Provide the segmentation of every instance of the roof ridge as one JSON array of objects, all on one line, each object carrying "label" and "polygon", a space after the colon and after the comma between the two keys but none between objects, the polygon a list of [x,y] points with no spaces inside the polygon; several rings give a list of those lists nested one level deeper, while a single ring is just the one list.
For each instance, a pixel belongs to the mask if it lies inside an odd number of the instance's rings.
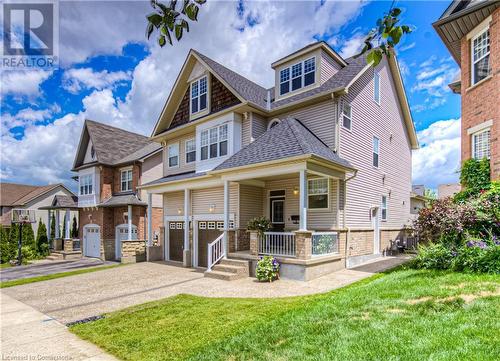
[{"label": "roof ridge", "polygon": [[296,118],[290,118],[293,119],[296,121],[303,127],[318,140],[321,144],[330,149],[326,143],[322,140],[313,132],[303,123],[298,119]]},{"label": "roof ridge", "polygon": [[[297,135],[294,130],[289,121],[292,120],[299,122],[299,124],[303,125],[298,120],[298,119],[290,117],[290,118],[285,119],[285,121],[287,124],[299,146],[301,150],[301,151],[305,153],[306,151],[303,146],[302,144],[302,140],[297,137]],[[306,129],[308,130],[307,127]]]},{"label": "roof ridge", "polygon": [[87,118],[86,117],[85,122],[91,123],[108,128],[110,128],[113,130],[117,130],[128,133],[134,135],[143,137],[149,139],[149,137],[139,133],[130,131],[125,129],[109,125],[105,123],[93,120]]}]

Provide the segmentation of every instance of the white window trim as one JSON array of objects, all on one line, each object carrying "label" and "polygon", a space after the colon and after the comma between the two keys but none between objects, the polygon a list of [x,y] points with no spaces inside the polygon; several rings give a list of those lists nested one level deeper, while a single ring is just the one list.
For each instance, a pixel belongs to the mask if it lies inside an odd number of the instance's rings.
[{"label": "white window trim", "polygon": [[312,178],[307,178],[308,183],[307,192],[307,196],[308,200],[310,195],[319,195],[317,194],[310,194],[309,192],[311,187],[309,185],[309,181],[321,179],[326,179],[327,181],[327,207],[325,208],[310,208],[309,205],[309,201],[308,202],[308,211],[315,212],[321,212],[330,211],[331,209],[331,189],[330,178],[326,177],[316,177]]},{"label": "white window trim", "polygon": [[490,156],[487,157],[487,159],[491,159],[491,128],[486,128],[482,130],[471,134],[471,158],[478,160],[481,160],[485,157],[481,158],[476,158],[475,150],[476,142],[475,137],[481,134],[489,131],[490,133],[489,146],[489,150]]},{"label": "white window trim", "polygon": [[[386,195],[382,195],[381,200],[380,213],[381,221],[386,222],[388,219],[388,196]],[[383,199],[385,196],[385,206],[384,208]],[[383,216],[383,210],[385,210],[385,219]]]},{"label": "white window trim", "polygon": [[[380,167],[380,163],[381,159],[380,154],[381,142],[380,138],[374,135],[373,134],[372,141],[372,164],[373,168],[379,169]],[[374,158],[373,155],[376,154],[378,155],[378,160],[377,165],[376,167],[373,163]],[[377,139],[378,141],[378,147],[377,152],[375,152],[374,147],[374,140]]]},{"label": "white window trim", "polygon": [[488,25],[477,32],[470,40],[470,62],[471,70],[470,68],[471,74],[471,84],[469,85],[473,86],[484,80],[488,78],[489,75],[486,77],[478,81],[475,80],[474,73],[474,66],[477,62],[481,61],[484,58],[489,55],[490,57],[490,67],[491,65],[491,31],[489,36],[490,38],[490,51],[474,62],[474,41],[479,37],[489,30],[490,30],[489,23],[488,24]]},{"label": "white window trim", "polygon": [[[376,70],[374,71],[373,82],[373,100],[377,105],[381,105],[381,79],[380,72]],[[376,83],[375,79],[377,78],[378,80],[378,101],[376,98]]]},{"label": "white window trim", "polygon": [[[349,102],[344,102],[342,106],[342,111],[341,115],[342,115],[341,123],[343,128],[349,131],[352,131],[353,113],[353,108],[352,104],[348,103]],[[351,110],[351,112],[350,117],[346,117],[350,119],[350,128],[344,126],[344,108],[345,104],[349,105]]]},{"label": "white window trim", "polygon": [[[209,108],[210,108],[210,99],[209,78],[207,74],[205,74],[195,79],[190,82],[189,91],[189,104],[190,116],[198,116],[207,113]],[[200,104],[200,93],[199,93],[198,94],[198,110],[195,112],[192,111],[192,87],[194,83],[198,83],[198,92],[199,92],[199,83],[203,78],[206,78],[207,86],[206,94],[207,96],[206,108],[205,109],[201,109],[199,108]]]},{"label": "white window trim", "polygon": [[272,119],[269,123],[267,127],[267,130],[269,130],[274,126],[272,125],[276,123],[276,125],[280,123],[281,121],[281,120],[277,118],[273,118],[275,119]]},{"label": "white window trim", "polygon": [[[209,128],[203,129],[200,133],[199,162],[205,162],[213,160],[227,157],[230,153],[230,147],[229,149],[230,141],[230,127],[228,122],[224,122],[226,123],[218,124]],[[208,132],[207,159],[202,159],[202,147],[203,149],[202,140],[202,135],[204,132]],[[211,143],[210,138],[210,133],[212,129],[217,129],[217,143]],[[210,146],[213,144],[217,144],[217,157],[210,157]],[[226,126],[226,139],[221,141],[219,138],[220,134],[220,129],[224,126]],[[226,154],[221,156],[220,153],[220,145],[223,141],[227,142],[226,150]]]},{"label": "white window trim", "polygon": [[[93,173],[89,173],[80,175],[79,176],[78,192],[79,196],[95,195],[95,187],[94,182],[95,178]],[[88,193],[81,193],[81,184],[82,178],[89,178],[90,180],[89,186],[90,184],[92,187],[92,192]]]},{"label": "white window trim", "polygon": [[[132,191],[133,184],[132,186],[133,180],[133,168],[131,165],[130,167],[122,168],[120,170],[120,188],[121,192],[128,192]],[[130,172],[131,175],[130,180],[131,184],[131,188],[129,189],[123,189],[123,178],[122,176],[124,172]],[[128,178],[126,182],[128,183]]]},{"label": "white window trim", "polygon": [[493,126],[493,119],[489,119],[491,120],[486,121],[468,129],[467,132],[468,135],[471,135],[490,128]]},{"label": "white window trim", "polygon": [[[318,73],[319,75],[317,60],[316,55],[313,55],[302,60],[294,63],[288,66],[279,69],[277,77],[278,81],[279,97],[285,97],[291,94],[295,94],[303,90],[313,86],[317,84],[318,80]],[[314,59],[314,74],[315,74],[313,83],[306,86],[304,85],[305,79],[305,62],[311,59]],[[301,64],[301,85],[298,89],[292,90],[292,80],[294,79],[292,75],[292,68],[297,64]],[[281,72],[287,69],[289,70],[289,78],[288,82],[289,82],[288,92],[283,94],[281,92]]]},{"label": "white window trim", "polygon": [[[170,168],[179,168],[180,160],[180,149],[179,142],[175,143],[172,143],[167,145],[167,167]],[[177,165],[173,166],[170,166],[170,158],[171,158],[170,154],[170,150],[172,146],[177,146]]]},{"label": "white window trim", "polygon": [[[195,163],[197,155],[196,154],[197,150],[196,145],[196,139],[194,138],[189,138],[191,139],[186,139],[184,143],[185,157],[185,163],[188,164]],[[194,144],[195,159],[191,161],[188,161],[188,153],[193,152],[193,151],[188,152],[187,147],[187,143],[189,142],[193,142]]]}]

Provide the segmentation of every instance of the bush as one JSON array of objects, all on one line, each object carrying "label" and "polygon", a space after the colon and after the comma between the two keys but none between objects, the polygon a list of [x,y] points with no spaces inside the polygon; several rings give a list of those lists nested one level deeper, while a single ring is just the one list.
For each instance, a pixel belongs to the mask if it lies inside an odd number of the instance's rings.
[{"label": "bush", "polygon": [[270,230],[272,226],[271,221],[267,218],[263,216],[259,217],[256,217],[250,220],[247,225],[247,230],[249,230],[258,231],[260,235],[263,235],[263,233]]},{"label": "bush", "polygon": [[1,225],[0,226],[0,255],[1,263],[8,263],[12,258],[12,254],[13,254],[11,245],[9,241],[9,235],[6,229]]},{"label": "bush", "polygon": [[481,159],[483,160],[469,159],[463,163],[460,173],[460,182],[463,188],[463,190],[455,195],[454,198],[456,202],[463,202],[473,197],[477,196],[482,192],[490,188],[490,161],[486,158]]},{"label": "bush", "polygon": [[35,259],[37,258],[37,254],[35,250],[29,246],[22,246],[21,250],[23,263],[24,264],[29,260]]},{"label": "bush", "polygon": [[265,256],[260,260],[258,261],[256,269],[256,278],[260,281],[266,281],[271,282],[279,278],[279,273],[280,265],[274,257],[270,256]]},{"label": "bush", "polygon": [[450,269],[452,264],[453,259],[453,255],[451,250],[447,247],[440,243],[432,243],[425,246],[419,246],[419,251],[416,257],[411,261],[411,266],[418,269],[436,269],[441,270]]},{"label": "bush", "polygon": [[47,234],[47,230],[45,225],[42,221],[41,218],[40,220],[37,232],[37,237],[36,242],[37,252],[39,256],[44,257],[48,255],[49,253],[49,248]]}]

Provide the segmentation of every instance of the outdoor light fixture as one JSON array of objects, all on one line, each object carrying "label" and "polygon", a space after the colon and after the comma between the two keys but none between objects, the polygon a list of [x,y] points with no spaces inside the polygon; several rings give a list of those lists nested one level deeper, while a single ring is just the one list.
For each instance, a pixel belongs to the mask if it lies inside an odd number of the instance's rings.
[{"label": "outdoor light fixture", "polygon": [[212,212],[210,213],[214,212],[215,208],[215,204],[211,204],[209,208],[209,212]]},{"label": "outdoor light fixture", "polygon": [[298,195],[299,194],[299,190],[298,187],[294,187],[293,192],[294,195]]},{"label": "outdoor light fixture", "polygon": [[182,213],[182,210],[179,208],[178,207],[177,213],[180,214]]}]

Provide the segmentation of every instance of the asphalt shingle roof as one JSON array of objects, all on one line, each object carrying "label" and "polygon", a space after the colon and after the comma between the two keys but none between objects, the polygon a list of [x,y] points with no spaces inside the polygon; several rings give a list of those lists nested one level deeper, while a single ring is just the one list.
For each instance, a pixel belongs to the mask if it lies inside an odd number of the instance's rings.
[{"label": "asphalt shingle roof", "polygon": [[177,174],[169,175],[158,179],[145,184],[143,185],[147,186],[169,182],[174,181],[187,179],[199,177],[206,175],[206,172],[201,172],[197,173],[194,171],[189,171],[191,172],[186,172]]},{"label": "asphalt shingle roof", "polygon": [[276,160],[289,158],[302,155],[315,155],[333,163],[353,169],[352,165],[347,161],[341,158],[334,152],[306,127],[299,121],[293,118],[289,118],[282,121],[277,125],[266,132],[259,137],[253,142],[246,146],[215,168],[216,171]]},{"label": "asphalt shingle roof", "polygon": [[114,207],[130,205],[139,206],[147,206],[147,203],[140,200],[138,198],[135,194],[129,194],[125,195],[116,195],[112,196],[104,201],[97,206],[102,207]]},{"label": "asphalt shingle roof", "polygon": [[2,206],[21,206],[27,203],[33,199],[57,187],[61,186],[61,184],[55,184],[43,186],[37,186],[21,184],[10,183],[6,183],[2,182],[0,185],[0,202]]}]

